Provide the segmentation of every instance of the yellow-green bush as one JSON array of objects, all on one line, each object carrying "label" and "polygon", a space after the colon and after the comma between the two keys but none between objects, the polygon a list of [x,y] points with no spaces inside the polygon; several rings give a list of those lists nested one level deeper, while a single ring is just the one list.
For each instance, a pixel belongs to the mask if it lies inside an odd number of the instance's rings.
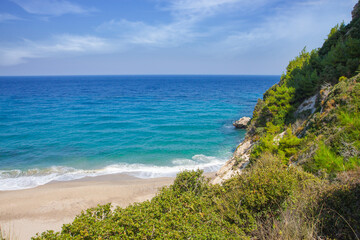
[{"label": "yellow-green bush", "polygon": [[342,75],[339,79],[339,82],[341,82],[348,79],[346,78],[348,77],[343,76]]},{"label": "yellow-green bush", "polygon": [[301,192],[307,185],[317,181],[315,177],[302,171],[295,167],[288,167],[283,164],[280,159],[273,155],[269,154],[264,154],[259,158],[257,162],[253,164],[251,168],[239,176],[235,177],[224,183],[223,189],[223,193],[216,195],[216,201],[219,212],[226,220],[242,229],[247,233],[251,235],[258,227],[257,222],[262,219],[273,218],[277,216],[288,207],[289,202],[295,201],[296,192]]}]

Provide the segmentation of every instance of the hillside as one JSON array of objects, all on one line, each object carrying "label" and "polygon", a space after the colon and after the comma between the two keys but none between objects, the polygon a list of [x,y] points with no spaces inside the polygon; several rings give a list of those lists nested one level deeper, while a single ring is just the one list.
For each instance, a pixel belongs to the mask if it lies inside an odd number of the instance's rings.
[{"label": "hillside", "polygon": [[50,231],[37,236],[33,239],[359,239],[360,233],[360,76],[360,8],[358,3],[354,8],[352,21],[347,25],[341,24],[333,28],[321,48],[307,52],[305,48],[298,57],[291,61],[279,82],[264,93],[263,99],[257,102],[244,142],[238,146],[233,156],[219,172],[211,184],[202,175],[201,171],[184,171],[178,175],[173,185],[164,188],[152,200],[122,208],[112,209],[110,204],[87,210],[77,217],[73,223],[64,225],[62,231],[58,233]]},{"label": "hillside", "polygon": [[[265,92],[263,99],[259,99],[254,111],[252,120],[248,128],[246,139],[238,147],[233,156],[219,172],[213,183],[219,183],[228,178],[248,164],[251,160],[255,161],[263,152],[270,152],[280,157],[285,164],[295,164],[300,165],[310,172],[324,171],[329,174],[334,174],[339,171],[350,169],[359,164],[359,138],[358,126],[359,97],[358,74],[360,70],[360,31],[359,6],[357,3],[352,13],[353,19],[349,25],[340,24],[334,27],[330,32],[327,39],[321,48],[308,52],[304,49],[299,56],[290,62],[279,83],[275,85]],[[332,157],[330,161],[325,158]]]}]

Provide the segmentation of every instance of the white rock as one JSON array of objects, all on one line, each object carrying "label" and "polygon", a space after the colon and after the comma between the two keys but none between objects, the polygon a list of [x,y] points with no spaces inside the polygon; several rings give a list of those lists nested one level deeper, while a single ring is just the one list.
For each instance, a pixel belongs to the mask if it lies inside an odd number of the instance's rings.
[{"label": "white rock", "polygon": [[[220,184],[225,180],[229,179],[233,176],[241,173],[242,169],[243,169],[249,164],[250,152],[252,145],[252,144],[251,140],[246,140],[239,144],[238,146],[234,153],[232,158],[227,161],[216,174],[216,177],[210,182],[213,184]],[[240,164],[236,164],[240,160],[241,160]],[[233,167],[236,165],[236,168]]]},{"label": "white rock", "polygon": [[302,112],[309,110],[311,110],[311,114],[313,114],[314,113],[316,109],[315,106],[318,95],[317,94],[305,100],[298,108],[295,113],[295,116]]},{"label": "white rock", "polygon": [[236,128],[245,129],[246,129],[249,122],[250,122],[251,118],[247,117],[243,117],[241,118],[233,123],[233,124]]}]

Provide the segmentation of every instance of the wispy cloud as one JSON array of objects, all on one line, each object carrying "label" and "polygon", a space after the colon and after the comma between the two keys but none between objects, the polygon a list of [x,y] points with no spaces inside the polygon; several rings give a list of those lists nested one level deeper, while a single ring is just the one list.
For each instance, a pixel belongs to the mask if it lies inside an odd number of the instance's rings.
[{"label": "wispy cloud", "polygon": [[94,9],[87,9],[81,6],[66,0],[11,0],[25,10],[27,12],[32,14],[49,15],[54,16],[58,16],[66,14],[82,14],[94,11]]},{"label": "wispy cloud", "polygon": [[208,35],[208,33],[199,31],[196,29],[200,22],[218,13],[222,10],[229,9],[236,3],[243,2],[250,2],[250,0],[201,0],[197,1],[187,0],[173,0],[160,7],[161,10],[169,12],[174,18],[168,23],[151,25],[140,21],[130,21],[123,19],[118,21],[114,20],[101,24],[97,29],[99,31],[114,31],[122,36],[121,40],[130,44],[134,44],[157,47],[172,47],[191,42],[200,37],[204,37]]},{"label": "wispy cloud", "polygon": [[178,21],[167,24],[150,25],[140,21],[136,22],[123,19],[119,21],[114,20],[101,24],[97,29],[98,32],[109,31],[116,33],[118,37],[116,41],[120,42],[124,44],[135,45],[139,45],[157,47],[172,47],[180,45],[192,41],[196,37],[201,35],[193,31],[193,23],[188,21]]},{"label": "wispy cloud", "polygon": [[[113,53],[139,48],[144,49],[163,48],[168,51],[187,44],[190,54],[205,56],[211,55],[216,57],[226,55],[231,57],[238,56],[246,58],[246,54],[257,52],[258,56],[266,54],[260,51],[272,49],[281,50],[285,44],[292,44],[299,50],[308,42],[314,43],[315,39],[319,39],[319,34],[329,29],[329,24],[335,24],[342,20],[347,20],[345,16],[340,16],[337,9],[342,6],[347,9],[353,5],[352,0],[339,3],[338,0],[302,0],[296,1],[270,0],[161,0],[158,9],[160,13],[166,15],[171,20],[153,23],[142,21],[131,21],[120,18],[105,22],[96,28],[96,32],[85,36],[69,35],[61,35],[36,42],[28,40],[20,44],[7,47],[0,47],[0,65],[15,65],[33,58],[43,58],[59,56],[66,54]],[[85,13],[89,10],[66,0],[12,0],[27,11],[31,13],[52,16],[57,16],[69,13]],[[285,56],[287,61],[290,56]],[[231,13],[233,17],[228,17]]]},{"label": "wispy cloud", "polygon": [[178,22],[174,22],[170,24],[165,25],[153,26],[146,26],[138,32],[130,39],[132,43],[137,44],[141,44],[165,47],[173,46],[177,46],[191,41],[196,37],[201,35],[193,31],[192,27],[192,23],[188,21],[180,21]]},{"label": "wispy cloud", "polygon": [[15,20],[22,20],[22,18],[16,16],[11,14],[5,13],[0,13],[0,22],[10,21]]},{"label": "wispy cloud", "polygon": [[7,66],[15,65],[26,62],[27,59],[34,58],[43,58],[52,56],[58,54],[83,54],[100,53],[109,52],[112,48],[111,43],[104,39],[92,36],[84,36],[64,35],[60,35],[62,36],[57,36],[46,42],[41,43],[37,43],[29,40],[24,40],[21,47],[10,47],[8,48],[4,47],[0,48],[0,65]]},{"label": "wispy cloud", "polygon": [[212,16],[221,13],[228,11],[236,11],[241,12],[253,10],[263,5],[270,1],[262,0],[174,0],[176,1],[171,1],[169,5],[164,7],[165,10],[171,11],[173,15],[182,18],[198,18],[200,19]]},{"label": "wispy cloud", "polygon": [[[306,1],[294,2],[291,4],[281,4],[273,8],[271,13],[266,16],[253,27],[248,29],[244,28],[239,28],[225,34],[223,39],[217,42],[209,43],[204,46],[206,52],[210,54],[225,55],[225,54],[233,56],[238,55],[242,56],[251,52],[253,54],[257,51],[264,51],[264,49],[271,51],[274,49],[281,49],[281,46],[287,46],[290,52],[291,45],[299,45],[296,51],[300,51],[305,45],[310,44],[310,48],[322,47],[320,45],[331,27],[342,21],[350,21],[350,14],[344,15],[344,11],[338,12],[340,6],[351,9],[352,3],[338,3],[337,0],[308,0]],[[322,11],[322,14],[317,14]]]},{"label": "wispy cloud", "polygon": [[170,11],[176,16],[180,18],[202,18],[210,16],[214,14],[221,9],[225,7],[229,7],[234,4],[244,0],[200,0],[196,1],[190,0],[178,0],[174,1],[171,1],[169,5],[162,9]]}]

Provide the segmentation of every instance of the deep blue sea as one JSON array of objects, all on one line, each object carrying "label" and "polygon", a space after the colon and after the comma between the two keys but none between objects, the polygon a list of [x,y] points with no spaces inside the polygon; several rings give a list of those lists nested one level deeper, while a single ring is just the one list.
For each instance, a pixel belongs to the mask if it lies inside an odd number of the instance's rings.
[{"label": "deep blue sea", "polygon": [[55,76],[43,77],[0,77],[0,190],[9,190],[29,188],[44,184],[54,180],[63,181],[81,178],[87,176],[94,176],[117,173],[125,173],[144,178],[166,176],[174,176],[179,170],[200,168],[209,171],[216,171],[231,155],[236,146],[244,137],[246,131],[233,129],[232,121],[244,116],[250,116],[257,101],[269,87],[279,81],[279,76]]}]

